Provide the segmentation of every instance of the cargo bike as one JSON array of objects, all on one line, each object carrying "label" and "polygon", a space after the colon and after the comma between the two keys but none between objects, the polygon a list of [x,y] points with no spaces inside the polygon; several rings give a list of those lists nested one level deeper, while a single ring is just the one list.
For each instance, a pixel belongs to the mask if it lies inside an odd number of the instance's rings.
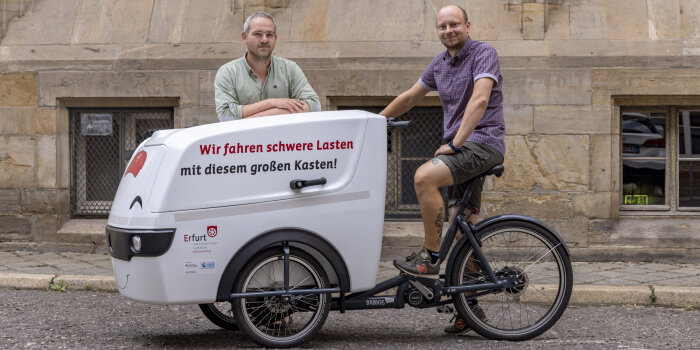
[{"label": "cargo bike", "polygon": [[[119,293],[131,299],[153,304],[198,304],[206,317],[221,328],[241,331],[263,347],[291,347],[310,339],[322,326],[330,311],[415,307],[451,311],[451,304],[470,327],[485,338],[512,341],[531,339],[548,330],[561,316],[569,302],[573,280],[569,251],[560,235],[543,223],[525,215],[501,215],[483,220],[474,226],[460,213],[451,221],[440,248],[440,260],[446,269],[436,280],[400,274],[376,285],[382,238],[386,180],[387,130],[401,124],[364,111],[335,111],[262,118],[156,132],[135,150],[117,191],[106,230]],[[505,168],[499,165],[471,180],[457,212],[462,213],[474,183],[489,175],[501,176]]]}]

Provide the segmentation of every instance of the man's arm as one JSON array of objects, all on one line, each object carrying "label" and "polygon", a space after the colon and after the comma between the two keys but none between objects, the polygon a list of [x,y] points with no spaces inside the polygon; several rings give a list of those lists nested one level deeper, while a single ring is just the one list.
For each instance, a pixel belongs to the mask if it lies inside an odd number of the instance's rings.
[{"label": "man's arm", "polygon": [[217,72],[214,83],[215,91],[215,104],[217,115],[220,121],[224,121],[241,119],[242,115],[241,107],[234,93],[233,81],[228,67],[224,64]]},{"label": "man's arm", "polygon": [[405,113],[417,104],[429,91],[422,86],[417,82],[408,90],[404,92],[397,97],[383,110],[379,114],[389,118],[393,118]]},{"label": "man's arm", "polygon": [[304,103],[296,99],[290,98],[270,98],[251,104],[242,106],[242,118],[267,116],[272,115],[307,112],[309,111],[308,106]]},{"label": "man's arm", "polygon": [[234,82],[232,75],[231,68],[226,66],[222,66],[217,73],[214,84],[215,88],[215,103],[217,114],[220,121],[234,120],[251,117],[292,113],[298,113],[308,111],[308,106],[304,103],[296,99],[288,98],[274,98],[268,99],[247,105],[241,105],[236,96]]},{"label": "man's arm", "polygon": [[291,66],[288,66],[291,84],[291,97],[300,101],[305,105],[305,112],[312,112],[321,111],[320,98],[308,82],[308,81],[300,67],[295,63],[291,62]]},{"label": "man's arm", "polygon": [[[491,90],[493,86],[494,82],[491,78],[481,78],[476,81],[472,95],[467,105],[459,128],[456,135],[452,141],[453,145],[458,148],[463,145],[481,120],[489,102]],[[443,145],[435,152],[435,156],[442,154],[449,154],[456,153],[447,145]]]}]

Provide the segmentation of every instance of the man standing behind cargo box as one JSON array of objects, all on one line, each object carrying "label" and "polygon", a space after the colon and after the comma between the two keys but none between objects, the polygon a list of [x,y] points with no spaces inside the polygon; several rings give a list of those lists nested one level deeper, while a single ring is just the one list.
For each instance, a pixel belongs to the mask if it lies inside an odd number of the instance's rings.
[{"label": "man standing behind cargo box", "polygon": [[[415,188],[420,206],[425,233],[424,248],[402,260],[394,260],[394,265],[404,273],[437,278],[439,274],[438,258],[445,212],[443,200],[439,192],[440,187],[451,186],[448,192],[452,216],[456,211],[454,205],[463,195],[465,187],[460,185],[483,172],[503,162],[505,127],[501,92],[502,82],[497,53],[491,45],[469,39],[470,24],[465,10],[458,6],[450,5],[442,8],[437,12],[436,22],[439,38],[447,50],[435,57],[415,85],[392,101],[380,114],[389,117],[395,117],[404,113],[414,106],[430,91],[438,91],[444,111],[444,126],[443,143],[434,154],[434,158],[419,167],[414,177]],[[468,210],[473,210],[469,220],[475,223],[481,199],[482,184],[478,184],[468,202]],[[456,317],[456,322],[444,330],[448,333],[462,333],[469,330],[464,321]],[[485,317],[475,300],[470,303],[476,314]]]},{"label": "man standing behind cargo box", "polygon": [[246,19],[243,27],[242,38],[247,48],[244,56],[225,64],[218,70],[215,80],[215,101],[217,114],[220,121],[225,121],[253,117],[305,112],[321,110],[319,97],[309,84],[304,74],[295,62],[279,57],[272,56],[276,41],[276,24],[273,17],[266,12],[262,11],[253,14]]}]

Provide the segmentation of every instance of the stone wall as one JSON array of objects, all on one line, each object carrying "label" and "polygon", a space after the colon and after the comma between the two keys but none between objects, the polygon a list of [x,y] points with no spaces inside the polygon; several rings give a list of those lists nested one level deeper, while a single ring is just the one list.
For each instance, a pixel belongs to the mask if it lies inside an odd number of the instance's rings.
[{"label": "stone wall", "polygon": [[170,105],[176,109],[176,127],[216,122],[212,84],[217,67],[245,52],[239,35],[245,15],[264,8],[278,20],[277,54],[297,61],[321,97],[324,109],[334,109],[340,101],[387,101],[414,84],[431,58],[443,49],[436,36],[434,21],[437,8],[452,2],[466,7],[471,18],[473,39],[489,41],[499,52],[504,82],[508,151],[504,178],[489,180],[484,200],[486,215],[515,211],[543,219],[557,228],[574,247],[587,247],[612,228],[619,213],[619,96],[700,96],[700,0],[496,0],[492,1],[392,0],[94,0],[42,0],[9,23],[0,50],[0,233],[22,234],[33,239],[50,236],[69,216],[70,167],[66,108],[74,106]]}]

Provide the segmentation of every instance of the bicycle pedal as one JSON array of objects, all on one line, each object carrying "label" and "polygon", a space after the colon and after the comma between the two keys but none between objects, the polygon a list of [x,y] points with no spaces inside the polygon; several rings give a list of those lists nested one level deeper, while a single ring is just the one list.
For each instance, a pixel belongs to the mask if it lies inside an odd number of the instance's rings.
[{"label": "bicycle pedal", "polygon": [[439,313],[453,314],[454,312],[454,308],[449,305],[441,305],[436,307],[436,311]]}]

